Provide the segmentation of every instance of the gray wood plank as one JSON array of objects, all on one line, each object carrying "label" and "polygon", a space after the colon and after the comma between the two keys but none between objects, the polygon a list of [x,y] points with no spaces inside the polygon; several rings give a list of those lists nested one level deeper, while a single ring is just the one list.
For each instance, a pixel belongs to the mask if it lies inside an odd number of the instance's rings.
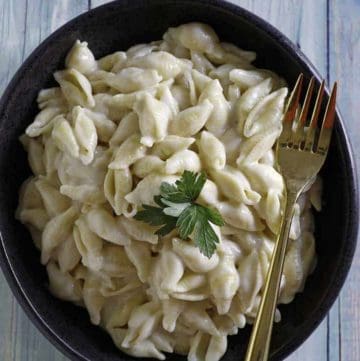
[{"label": "gray wood plank", "polygon": [[[2,50],[2,55],[0,58],[0,95],[2,93],[16,69],[23,61],[24,36],[25,30],[26,10],[26,6],[18,6],[13,2],[5,0],[0,0],[1,21],[0,28],[0,43]],[[1,273],[0,278],[0,297],[3,305],[0,310],[0,352],[6,361],[14,361],[17,353],[15,343],[11,342],[16,336],[16,318],[18,307],[7,285],[3,275]]]},{"label": "gray wood plank", "polygon": [[109,0],[90,0],[90,7],[93,8],[100,6],[109,2],[111,1]]},{"label": "gray wood plank", "polygon": [[[341,343],[340,320],[340,296],[331,309],[328,316],[328,336],[327,334],[328,342],[328,351],[327,349],[328,357],[328,361],[341,361]],[[342,359],[345,360],[347,359]]]},{"label": "gray wood plank", "polygon": [[[43,0],[28,0],[27,16],[26,20],[25,47],[24,52],[26,56],[42,41],[49,35],[61,26],[71,19],[80,14],[87,11],[89,8],[89,0],[57,0],[53,1]],[[24,2],[27,0],[22,0],[20,1]]]},{"label": "gray wood plank", "polygon": [[[359,165],[360,159],[360,134],[359,119],[360,105],[359,101],[360,91],[359,86],[360,72],[358,60],[360,56],[360,2],[353,0],[335,0],[329,2],[329,9],[330,19],[329,26],[330,34],[329,65],[331,82],[338,80],[339,84],[339,93],[338,103],[343,114],[351,141],[353,146],[355,158]],[[360,358],[360,293],[359,289],[360,279],[360,249],[358,245],[352,267],[343,291],[341,293],[338,305],[340,316],[340,321],[331,328],[338,328],[341,342],[340,348],[330,353],[330,361],[333,361],[332,355],[338,352],[340,360],[347,361],[358,361]]]},{"label": "gray wood plank", "polygon": [[24,39],[26,15],[26,2],[23,0],[23,6],[19,6],[15,2],[6,0],[0,0],[0,17],[1,21],[0,26],[0,43],[2,52],[2,56],[0,58],[0,93],[2,93],[14,72],[23,60]]},{"label": "gray wood plank", "polygon": [[[0,94],[2,93],[14,73],[29,53],[46,37],[60,26],[72,18],[88,9],[88,0],[58,0],[54,1],[42,0],[0,0],[0,43],[2,50],[2,54],[0,58]],[[35,327],[28,319],[12,295],[2,274],[0,274],[0,297],[2,304],[0,311],[0,353],[4,361],[64,361],[68,359],[55,349]]]}]

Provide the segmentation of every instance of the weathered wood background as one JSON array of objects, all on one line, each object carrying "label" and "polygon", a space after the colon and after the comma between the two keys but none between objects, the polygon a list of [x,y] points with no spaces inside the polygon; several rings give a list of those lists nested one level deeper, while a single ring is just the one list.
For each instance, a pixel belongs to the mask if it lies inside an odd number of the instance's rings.
[{"label": "weathered wood background", "polygon": [[[300,46],[328,82],[339,81],[339,104],[352,140],[357,160],[360,160],[360,100],[360,0],[231,0],[235,3],[259,15],[274,25]],[[15,71],[31,51],[54,30],[75,16],[104,3],[109,0],[0,0],[0,95],[2,93]],[[339,298],[324,321],[313,334],[287,361],[360,361],[360,253],[359,248],[350,274]],[[0,359],[6,361],[63,361],[67,359],[50,344],[29,321],[12,295],[1,273],[0,276]]]}]

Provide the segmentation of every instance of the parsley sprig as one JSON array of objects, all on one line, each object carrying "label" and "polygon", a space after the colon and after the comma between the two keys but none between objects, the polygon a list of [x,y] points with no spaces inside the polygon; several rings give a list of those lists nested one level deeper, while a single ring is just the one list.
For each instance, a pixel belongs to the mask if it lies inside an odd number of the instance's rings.
[{"label": "parsley sprig", "polygon": [[181,239],[186,239],[193,233],[195,243],[199,249],[201,253],[210,258],[215,251],[219,239],[210,224],[211,223],[219,226],[223,226],[224,222],[219,212],[215,210],[196,203],[196,201],[206,181],[206,176],[204,172],[196,173],[185,170],[180,179],[173,184],[163,182],[160,187],[160,195],[155,196],[154,200],[158,207],[143,204],[143,209],[135,215],[135,219],[145,222],[153,226],[161,226],[155,233],[159,235],[164,236],[177,228]]}]

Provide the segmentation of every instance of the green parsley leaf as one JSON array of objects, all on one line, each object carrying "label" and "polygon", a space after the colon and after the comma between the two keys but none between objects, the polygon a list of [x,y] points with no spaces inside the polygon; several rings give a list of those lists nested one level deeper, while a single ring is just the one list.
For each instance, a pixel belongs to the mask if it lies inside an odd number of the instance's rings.
[{"label": "green parsley leaf", "polygon": [[167,223],[165,224],[154,233],[161,236],[164,236],[168,234],[176,228],[176,226],[177,218],[169,216],[168,215]]},{"label": "green parsley leaf", "polygon": [[156,195],[155,197],[154,195],[154,200],[156,204],[160,206],[161,208],[165,206],[164,205],[162,201],[161,200],[161,195]]},{"label": "green parsley leaf", "polygon": [[160,193],[162,198],[174,203],[183,203],[190,202],[191,200],[187,195],[179,191],[176,185],[167,183],[168,182],[162,182],[161,186],[160,187]]},{"label": "green parsley leaf", "polygon": [[194,232],[194,239],[196,244],[200,250],[201,253],[210,258],[216,249],[216,245],[219,241],[218,237],[209,223],[209,222],[219,225],[223,225],[224,223],[220,214],[216,211],[198,204],[192,204],[183,211],[179,217],[176,224],[179,230],[179,234],[182,239],[185,239]]},{"label": "green parsley leaf", "polygon": [[198,197],[206,181],[206,176],[204,172],[197,174],[193,172],[189,171],[184,171],[180,179],[175,182],[175,185],[163,182],[160,187],[161,197],[171,202],[176,203],[182,203],[191,202],[195,201]]},{"label": "green parsley leaf", "polygon": [[179,181],[178,179],[175,184],[177,185],[178,190],[187,196],[190,200],[190,201],[194,201],[198,198],[201,191],[206,181],[206,176],[204,172],[197,174],[193,172],[187,171],[185,171]]},{"label": "green parsley leaf", "polygon": [[194,204],[188,207],[182,212],[177,220],[176,226],[178,227],[179,231],[180,238],[185,239],[193,232],[195,226],[197,221],[198,221],[198,210],[197,205]]},{"label": "green parsley leaf", "polygon": [[134,217],[136,220],[143,221],[151,225],[156,226],[164,224],[163,219],[164,215],[162,209],[162,208],[150,206],[148,205],[143,205],[144,209],[136,213]]},{"label": "green parsley leaf", "polygon": [[166,235],[178,227],[179,235],[182,239],[187,239],[191,234],[201,253],[210,259],[216,248],[216,244],[219,243],[219,239],[212,227],[210,223],[220,226],[224,226],[224,222],[218,211],[195,203],[206,181],[206,176],[204,172],[198,173],[185,171],[179,180],[172,184],[163,182],[160,187],[160,195],[155,196],[154,201],[159,207],[147,205],[143,205],[143,209],[136,214],[134,218],[154,226],[162,226],[155,233],[161,236]]},{"label": "green parsley leaf", "polygon": [[206,257],[211,258],[216,249],[216,245],[219,241],[218,237],[213,229],[208,222],[200,222],[196,224],[194,234],[195,243],[199,248],[201,253],[205,255]]},{"label": "green parsley leaf", "polygon": [[163,203],[169,207],[164,208],[163,211],[165,214],[174,217],[179,217],[180,215],[183,211],[185,209],[192,204],[188,202],[186,203],[174,203],[164,199],[162,199],[162,203]]},{"label": "green parsley leaf", "polygon": [[220,226],[224,226],[225,223],[220,214],[217,210],[210,208],[206,207],[202,207],[204,208],[204,212],[206,212],[206,215],[209,221],[214,224]]},{"label": "green parsley leaf", "polygon": [[143,205],[144,209],[136,213],[134,217],[136,220],[143,221],[153,226],[159,226],[163,225],[164,226],[155,232],[155,233],[163,236],[171,232],[176,226],[177,218],[164,214],[162,208],[147,205]]}]

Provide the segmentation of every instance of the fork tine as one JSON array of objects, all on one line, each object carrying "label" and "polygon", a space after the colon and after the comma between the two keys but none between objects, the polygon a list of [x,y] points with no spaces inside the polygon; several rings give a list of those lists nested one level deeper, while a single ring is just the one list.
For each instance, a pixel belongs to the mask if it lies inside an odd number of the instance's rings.
[{"label": "fork tine", "polygon": [[312,76],[309,82],[305,98],[302,109],[300,114],[299,121],[302,125],[306,124],[306,121],[308,114],[310,103],[312,96],[313,91],[315,82],[315,78],[313,77]]},{"label": "fork tine", "polygon": [[295,147],[299,147],[301,142],[304,138],[304,127],[306,124],[307,117],[313,92],[315,82],[315,78],[311,76],[308,86],[303,104],[300,114],[296,132],[294,135],[294,145]]},{"label": "fork tine", "polygon": [[314,108],[310,122],[305,142],[304,149],[304,150],[308,151],[312,150],[315,138],[316,130],[317,123],[321,107],[323,97],[325,81],[324,83],[324,79],[321,83],[317,96]]},{"label": "fork tine", "polygon": [[282,143],[287,143],[291,137],[292,132],[292,128],[293,122],[296,117],[296,113],[299,103],[302,87],[303,77],[304,77],[302,72],[298,77],[293,90],[288,101],[284,115],[283,122],[283,130],[278,140]]},{"label": "fork tine", "polygon": [[333,126],[335,118],[336,108],[337,82],[335,82],[329,99],[327,104],[325,113],[321,129],[317,148],[317,152],[322,154],[326,154],[330,143]]}]

